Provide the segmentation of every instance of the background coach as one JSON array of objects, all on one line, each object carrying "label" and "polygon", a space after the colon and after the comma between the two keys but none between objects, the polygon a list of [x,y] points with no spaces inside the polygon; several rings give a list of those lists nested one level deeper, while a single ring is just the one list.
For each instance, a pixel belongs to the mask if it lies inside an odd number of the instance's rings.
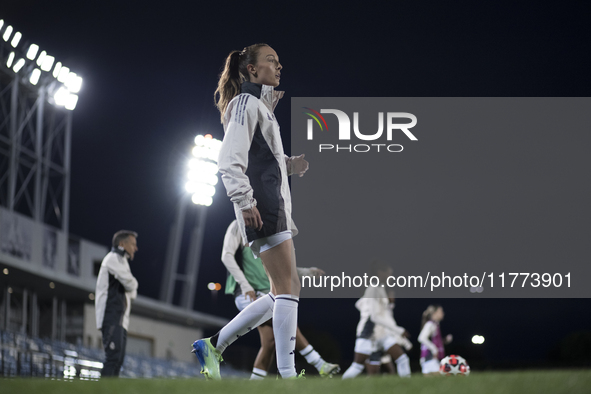
[{"label": "background coach", "polygon": [[131,272],[128,260],[133,260],[135,252],[137,252],[137,232],[121,230],[114,234],[112,244],[114,248],[103,258],[97,280],[95,303],[97,328],[102,331],[102,339],[106,358],[102,372],[103,377],[113,376],[118,377],[124,360],[131,302],[137,295],[138,282]]}]

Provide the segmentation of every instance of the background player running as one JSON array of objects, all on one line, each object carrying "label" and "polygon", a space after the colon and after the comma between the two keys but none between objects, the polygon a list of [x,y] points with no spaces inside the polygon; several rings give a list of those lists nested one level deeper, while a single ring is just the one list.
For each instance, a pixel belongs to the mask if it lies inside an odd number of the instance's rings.
[{"label": "background player running", "polygon": [[421,355],[420,362],[423,374],[428,375],[439,375],[440,360],[445,357],[444,343],[449,345],[453,338],[449,333],[444,340],[441,335],[440,322],[444,317],[444,313],[443,308],[439,305],[431,305],[423,312],[422,319],[422,328],[418,340],[421,344]]},{"label": "background player running", "polygon": [[409,377],[411,373],[409,359],[403,349],[410,350],[413,346],[407,338],[408,334],[405,329],[397,325],[392,313],[392,309],[389,307],[390,301],[385,289],[382,285],[386,283],[386,278],[392,274],[392,269],[380,262],[376,262],[374,270],[381,283],[376,287],[368,287],[362,298],[357,301],[355,305],[360,312],[361,317],[357,329],[357,336],[355,347],[354,363],[343,373],[343,379],[353,378],[362,373],[366,362],[373,353],[378,361],[384,352],[388,354],[395,360],[398,375],[402,377]]}]

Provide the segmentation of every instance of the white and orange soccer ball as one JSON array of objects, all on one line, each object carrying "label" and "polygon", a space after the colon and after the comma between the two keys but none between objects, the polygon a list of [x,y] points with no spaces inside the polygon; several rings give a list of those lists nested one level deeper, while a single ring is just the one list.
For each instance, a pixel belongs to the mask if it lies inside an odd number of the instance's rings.
[{"label": "white and orange soccer ball", "polygon": [[456,355],[451,355],[443,358],[440,362],[440,374],[448,376],[456,375],[460,375],[467,376],[470,372],[470,368],[468,364],[464,358],[460,356]]}]

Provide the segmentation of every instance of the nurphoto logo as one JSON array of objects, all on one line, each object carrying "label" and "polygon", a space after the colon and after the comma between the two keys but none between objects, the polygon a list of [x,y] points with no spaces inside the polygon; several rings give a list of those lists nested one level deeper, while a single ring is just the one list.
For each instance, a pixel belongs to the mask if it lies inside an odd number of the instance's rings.
[{"label": "nurphoto logo", "polygon": [[[417,125],[417,120],[416,116],[410,113],[402,112],[378,112],[378,131],[367,133],[367,129],[363,134],[359,127],[359,112],[353,112],[353,133],[355,138],[362,141],[376,141],[383,137],[384,131],[384,123],[386,123],[386,141],[392,141],[393,135],[398,132],[401,132],[412,141],[418,140],[410,129]],[[331,114],[336,116],[338,123],[338,141],[351,141],[352,138],[350,117],[343,111],[336,109],[320,109],[320,112],[308,107],[303,107],[306,111],[303,113],[310,117],[307,121],[307,140],[314,140],[314,129],[316,123],[321,132],[330,133],[325,117],[321,114]],[[343,151],[361,153],[372,151],[402,152],[403,146],[399,144],[373,143],[369,144],[324,144],[319,144],[319,152],[331,151],[338,152]],[[395,123],[394,120],[399,120],[404,119],[411,121],[408,123]]]}]

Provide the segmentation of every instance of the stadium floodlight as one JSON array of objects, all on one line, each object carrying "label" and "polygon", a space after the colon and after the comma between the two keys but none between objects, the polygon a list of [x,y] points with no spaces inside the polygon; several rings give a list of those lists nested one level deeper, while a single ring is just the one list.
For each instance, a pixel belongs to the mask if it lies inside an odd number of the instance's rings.
[{"label": "stadium floodlight", "polygon": [[214,194],[215,196],[215,189],[213,186],[206,184],[199,183],[196,186],[194,193],[197,194],[207,197],[213,197]]},{"label": "stadium floodlight", "polygon": [[[218,169],[217,165],[214,162],[206,161],[202,159],[191,159],[188,165],[191,170],[190,174],[191,173],[198,172],[207,174],[211,174],[215,175],[217,173]],[[196,156],[199,157],[206,158],[203,156]]]},{"label": "stadium floodlight", "polygon": [[15,52],[11,52],[9,56],[6,64],[8,68],[11,68],[12,65],[15,57]]},{"label": "stadium floodlight", "polygon": [[484,343],[484,337],[480,335],[474,335],[472,338],[472,343],[476,344],[480,344]]},{"label": "stadium floodlight", "polygon": [[194,194],[192,197],[192,202],[197,205],[199,205],[210,206],[212,203],[212,198],[207,196],[202,196],[198,194]]},{"label": "stadium floodlight", "polygon": [[216,286],[214,282],[209,282],[207,288],[208,286],[208,289],[212,291],[215,290]]},{"label": "stadium floodlight", "polygon": [[70,72],[64,84],[68,88],[70,92],[75,93],[79,92],[82,84],[82,78],[76,75],[78,74],[71,72]]},{"label": "stadium floodlight", "polygon": [[62,63],[61,62],[57,62],[55,66],[52,74],[54,78],[57,78],[59,74],[62,67]]},{"label": "stadium floodlight", "polygon": [[9,25],[5,30],[3,37],[4,41],[8,42],[9,39],[12,33],[13,29],[13,27]]},{"label": "stadium floodlight", "polygon": [[20,58],[15,64],[13,68],[13,71],[16,73],[18,73],[22,68],[25,64],[25,62],[24,58]]},{"label": "stadium floodlight", "polygon": [[67,67],[62,66],[59,72],[57,79],[60,82],[65,83],[65,81],[66,81],[70,71],[71,70]]},{"label": "stadium floodlight", "polygon": [[39,46],[35,44],[31,44],[27,52],[26,57],[30,60],[34,60],[38,52],[39,48]]},{"label": "stadium floodlight", "polygon": [[11,42],[11,45],[16,48],[16,47],[20,41],[21,37],[22,39],[22,34],[20,32],[16,32]]},{"label": "stadium floodlight", "polygon": [[188,181],[185,186],[186,191],[193,194],[192,199],[193,203],[200,205],[210,206],[212,203],[212,199],[215,194],[215,186],[219,180],[217,176],[218,170],[217,161],[221,145],[221,141],[215,139],[209,134],[205,135],[198,135],[195,139],[195,146],[192,150],[192,154],[195,158],[190,160],[188,164],[189,170],[187,175]]},{"label": "stadium floodlight", "polygon": [[214,162],[217,162],[219,151],[221,148],[222,141],[212,138],[209,134],[205,136],[201,135],[196,136],[195,141],[196,146],[193,149],[193,155],[196,157],[204,157]]},{"label": "stadium floodlight", "polygon": [[200,183],[208,184],[214,186],[218,183],[218,178],[215,173],[206,173],[206,172],[191,170],[193,171],[189,171],[188,175],[187,192],[193,193],[196,189],[195,185]]},{"label": "stadium floodlight", "polygon": [[2,19],[0,19],[0,30],[4,24],[4,20]]},{"label": "stadium floodlight", "polygon": [[50,71],[53,65],[55,58],[52,56],[46,55],[41,65],[41,70],[46,71],[46,72]]},{"label": "stadium floodlight", "polygon": [[41,70],[40,70],[37,68],[35,68],[32,72],[30,78],[30,83],[34,85],[36,85],[38,82],[41,75]]},{"label": "stadium floodlight", "polygon": [[69,110],[74,110],[76,106],[78,100],[78,96],[74,94],[68,94],[65,104],[65,108]]},{"label": "stadium floodlight", "polygon": [[69,94],[68,90],[64,87],[60,87],[56,92],[53,97],[56,105],[61,106],[65,106],[66,102],[68,98]]},{"label": "stadium floodlight", "polygon": [[44,60],[47,55],[47,53],[46,51],[42,51],[39,56],[37,60],[37,65],[40,66],[42,65]]}]

